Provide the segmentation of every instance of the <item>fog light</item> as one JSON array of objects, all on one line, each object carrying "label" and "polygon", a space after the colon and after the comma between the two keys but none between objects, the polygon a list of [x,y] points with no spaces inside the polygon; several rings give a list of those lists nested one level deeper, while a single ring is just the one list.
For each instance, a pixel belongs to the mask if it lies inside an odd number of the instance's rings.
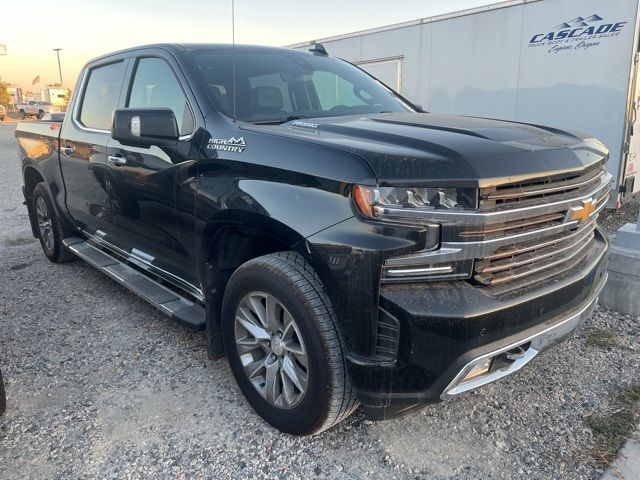
[{"label": "fog light", "polygon": [[484,360],[483,360],[473,366],[472,368],[463,379],[462,382],[466,382],[485,374],[489,372],[492,364],[493,358],[489,358]]}]

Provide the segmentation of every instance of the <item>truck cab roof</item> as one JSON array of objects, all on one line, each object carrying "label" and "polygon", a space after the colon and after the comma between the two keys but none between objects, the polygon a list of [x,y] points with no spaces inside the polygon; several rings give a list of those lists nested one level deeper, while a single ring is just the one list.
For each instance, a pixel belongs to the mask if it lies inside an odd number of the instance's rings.
[{"label": "truck cab roof", "polygon": [[230,44],[212,43],[159,43],[138,46],[120,50],[96,57],[88,61],[87,65],[106,59],[124,54],[138,52],[142,50],[161,49],[174,54],[205,50],[209,51],[228,52],[233,52],[235,48],[236,53],[281,53],[285,52],[294,55],[313,55],[313,53],[306,51],[295,50],[290,48],[266,46],[239,44],[234,45]]}]

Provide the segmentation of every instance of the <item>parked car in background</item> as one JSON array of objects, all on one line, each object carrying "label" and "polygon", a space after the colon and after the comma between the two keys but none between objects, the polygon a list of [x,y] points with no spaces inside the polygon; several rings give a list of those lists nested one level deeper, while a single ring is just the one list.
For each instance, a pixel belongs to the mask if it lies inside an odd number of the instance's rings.
[{"label": "parked car in background", "polygon": [[54,112],[60,112],[61,108],[48,102],[29,101],[29,102],[17,105],[18,114],[20,119],[24,119],[28,116],[34,116],[40,119],[47,113]]},{"label": "parked car in background", "polygon": [[5,120],[4,119],[6,118],[7,114],[6,109],[4,106],[0,105],[0,122]]},{"label": "parked car in background", "polygon": [[40,119],[43,121],[63,122],[63,121],[65,117],[65,113],[63,112],[54,112],[56,113],[49,112],[51,113],[47,113]]}]

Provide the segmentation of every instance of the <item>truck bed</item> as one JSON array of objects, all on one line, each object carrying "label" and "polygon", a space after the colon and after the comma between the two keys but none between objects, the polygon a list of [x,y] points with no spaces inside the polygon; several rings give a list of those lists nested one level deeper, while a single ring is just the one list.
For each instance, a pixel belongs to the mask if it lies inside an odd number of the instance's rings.
[{"label": "truck bed", "polygon": [[49,158],[59,160],[58,153],[61,122],[49,121],[20,121],[16,128],[15,135],[18,145],[23,157],[35,161],[41,161]]}]

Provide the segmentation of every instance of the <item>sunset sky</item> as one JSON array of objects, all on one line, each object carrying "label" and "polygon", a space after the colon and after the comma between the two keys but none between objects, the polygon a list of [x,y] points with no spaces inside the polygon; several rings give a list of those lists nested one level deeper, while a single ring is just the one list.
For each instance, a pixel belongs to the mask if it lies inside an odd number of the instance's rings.
[{"label": "sunset sky", "polygon": [[[53,2],[41,0],[4,0],[2,10],[2,26],[0,30],[0,44],[6,44],[8,56],[0,56],[0,76],[4,82],[16,83],[24,89],[37,91],[46,84],[60,81],[54,48],[62,48],[61,55],[63,81],[66,86],[73,88],[79,71],[87,60],[102,54],[131,46],[161,42],[198,42],[231,43],[231,0],[207,0],[174,1],[156,0],[57,0]],[[236,41],[240,43],[274,45],[283,45],[475,7],[497,2],[489,0],[449,0],[445,1],[409,0],[394,1],[388,0],[327,0],[302,2],[291,0],[236,0]],[[32,80],[39,75],[42,83],[32,87]]]}]

